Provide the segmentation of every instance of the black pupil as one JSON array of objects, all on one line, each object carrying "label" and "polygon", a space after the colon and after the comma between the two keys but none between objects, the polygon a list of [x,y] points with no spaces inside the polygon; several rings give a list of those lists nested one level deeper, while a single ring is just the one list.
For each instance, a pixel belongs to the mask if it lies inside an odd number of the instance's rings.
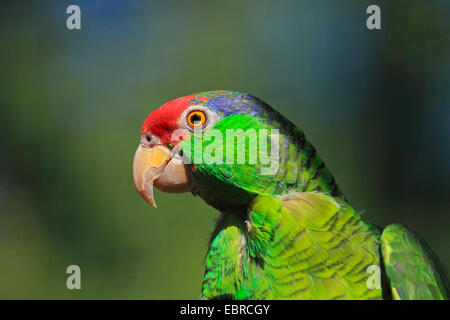
[{"label": "black pupil", "polygon": [[192,115],[191,115],[190,119],[192,123],[196,124],[197,122],[201,122],[201,116],[198,114],[194,114]]}]

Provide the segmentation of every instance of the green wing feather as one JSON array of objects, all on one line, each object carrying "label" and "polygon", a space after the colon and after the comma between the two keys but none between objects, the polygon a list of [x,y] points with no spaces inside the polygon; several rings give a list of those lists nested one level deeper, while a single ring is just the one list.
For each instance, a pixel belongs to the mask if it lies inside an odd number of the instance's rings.
[{"label": "green wing feather", "polygon": [[[357,213],[343,200],[315,192],[294,193],[278,198],[271,196],[258,196],[249,204],[248,212],[240,216],[236,214],[225,215],[225,221],[219,225],[206,260],[206,270],[202,298],[212,298],[223,296],[238,299],[382,299],[381,289],[370,289],[367,284],[368,277],[367,268],[372,265],[379,266],[379,233],[377,229],[363,222]],[[228,266],[232,266],[232,270],[224,270]]]},{"label": "green wing feather", "polygon": [[243,259],[240,255],[241,247],[241,243],[243,232],[241,223],[238,222],[239,218],[234,215],[225,215],[220,223],[221,229],[216,231],[213,235],[213,239],[206,259],[206,264],[205,275],[203,280],[202,299],[211,298],[216,298],[225,297],[231,295],[239,282],[239,278],[242,272],[242,263]]},{"label": "green wing feather", "polygon": [[[199,195],[209,204],[220,210],[224,208],[240,206],[246,206],[255,195],[274,195],[285,194],[293,190],[301,192],[318,191],[338,197],[343,197],[333,177],[302,132],[291,123],[284,119],[282,125],[274,120],[270,123],[258,117],[237,114],[224,118],[214,125],[213,130],[194,134],[186,141],[180,142],[185,157],[195,164],[193,171],[197,182],[196,188],[192,192]],[[268,174],[263,172],[272,166],[272,137],[277,142],[279,159],[273,159],[276,164],[274,170],[277,174]],[[271,136],[273,128],[279,130],[279,134]],[[237,150],[242,151],[243,158],[239,159]],[[240,131],[238,138],[228,132],[236,133]],[[224,195],[227,195],[225,204],[221,203]],[[268,135],[261,135],[262,129]],[[245,163],[250,165],[235,165],[240,163]],[[266,144],[266,149],[260,146]]]},{"label": "green wing feather", "polygon": [[381,249],[385,266],[386,274],[391,283],[392,299],[415,299],[419,300],[442,299],[449,299],[449,284],[448,277],[438,258],[432,250],[422,238],[413,231],[400,224],[393,224],[385,228],[381,237]]}]

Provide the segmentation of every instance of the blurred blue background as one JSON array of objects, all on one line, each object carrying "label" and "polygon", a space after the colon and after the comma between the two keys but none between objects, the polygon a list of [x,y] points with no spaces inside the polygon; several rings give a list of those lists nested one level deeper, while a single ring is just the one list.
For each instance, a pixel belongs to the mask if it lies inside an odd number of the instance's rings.
[{"label": "blurred blue background", "polygon": [[[450,1],[270,1],[35,1],[2,3],[0,15],[1,62],[0,87],[0,298],[117,299],[194,299],[199,297],[207,241],[218,213],[191,194],[169,195],[156,191],[157,209],[149,207],[135,191],[131,176],[131,162],[138,142],[140,125],[148,114],[167,101],[192,93],[216,89],[229,89],[251,93],[266,101],[302,128],[336,178],[337,182],[355,208],[365,211],[363,219],[381,225],[402,221],[417,230],[437,252],[447,269],[450,265],[449,245],[450,179]],[[72,263],[81,267],[83,289],[70,291],[66,288],[66,267]],[[366,27],[366,8],[370,3],[381,6],[382,30],[369,31]],[[72,3],[81,7],[81,30],[68,31],[66,9]]]}]

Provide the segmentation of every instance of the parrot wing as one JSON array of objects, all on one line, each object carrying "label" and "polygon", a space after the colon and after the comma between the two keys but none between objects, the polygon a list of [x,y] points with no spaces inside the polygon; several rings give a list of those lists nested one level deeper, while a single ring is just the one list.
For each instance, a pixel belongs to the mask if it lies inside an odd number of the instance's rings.
[{"label": "parrot wing", "polygon": [[262,272],[270,281],[261,282],[253,281],[259,290],[254,296],[260,299],[382,299],[382,289],[368,286],[368,267],[379,265],[379,229],[362,221],[358,213],[343,199],[326,195],[318,192],[292,192],[289,194],[278,197],[260,195],[253,200],[249,207],[249,225],[247,249],[251,257],[262,260],[261,266]]},{"label": "parrot wing", "polygon": [[287,195],[276,197],[268,195],[260,195],[254,198],[247,209],[246,217],[233,214],[224,215],[212,237],[212,241],[206,259],[206,266],[201,299],[368,299],[382,299],[382,288],[367,285],[369,278],[368,267],[379,265],[379,229],[361,220],[359,215],[345,200],[316,192],[293,192]]},{"label": "parrot wing", "polygon": [[448,277],[437,256],[422,238],[412,230],[401,224],[392,224],[385,228],[381,237],[381,251],[383,258],[387,277],[390,281],[391,285],[392,297],[397,300],[410,299],[425,300],[438,299],[440,300],[449,298],[449,284]]}]

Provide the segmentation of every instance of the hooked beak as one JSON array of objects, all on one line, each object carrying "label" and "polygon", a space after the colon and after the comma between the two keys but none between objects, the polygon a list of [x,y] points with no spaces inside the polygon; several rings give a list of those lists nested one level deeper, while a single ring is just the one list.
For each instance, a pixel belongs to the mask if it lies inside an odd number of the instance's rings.
[{"label": "hooked beak", "polygon": [[180,193],[189,191],[192,187],[193,183],[191,175],[188,168],[183,162],[181,158],[178,154],[173,156],[172,151],[168,148],[162,145],[158,145],[153,147],[148,147],[142,144],[140,144],[135,153],[133,164],[133,178],[135,186],[137,190],[146,202],[157,208],[153,195],[153,184],[162,191],[170,193]]}]

